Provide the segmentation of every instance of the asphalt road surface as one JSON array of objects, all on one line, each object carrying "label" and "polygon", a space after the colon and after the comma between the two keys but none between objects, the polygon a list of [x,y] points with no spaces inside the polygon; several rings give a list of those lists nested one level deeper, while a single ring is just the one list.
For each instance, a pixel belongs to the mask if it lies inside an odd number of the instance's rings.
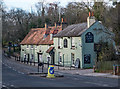
[{"label": "asphalt road surface", "polygon": [[[92,76],[86,77],[88,76],[75,75],[64,73],[64,77],[52,79],[50,79],[43,77],[35,76],[31,76],[25,73],[21,72],[20,71],[15,69],[16,68],[12,68],[9,64],[9,66],[3,61],[4,63],[2,65],[2,81],[3,87],[118,87],[118,79],[107,78],[99,77],[90,77]],[[4,56],[3,59],[3,60],[7,60]]]}]

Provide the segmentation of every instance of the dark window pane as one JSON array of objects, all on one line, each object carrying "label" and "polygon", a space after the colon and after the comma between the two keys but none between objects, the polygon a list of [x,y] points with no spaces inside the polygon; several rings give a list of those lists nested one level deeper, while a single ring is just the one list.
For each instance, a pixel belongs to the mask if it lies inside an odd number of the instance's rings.
[{"label": "dark window pane", "polygon": [[67,39],[64,39],[64,48],[67,48]]},{"label": "dark window pane", "polygon": [[90,64],[91,60],[91,55],[89,54],[85,54],[84,57],[84,64]]}]

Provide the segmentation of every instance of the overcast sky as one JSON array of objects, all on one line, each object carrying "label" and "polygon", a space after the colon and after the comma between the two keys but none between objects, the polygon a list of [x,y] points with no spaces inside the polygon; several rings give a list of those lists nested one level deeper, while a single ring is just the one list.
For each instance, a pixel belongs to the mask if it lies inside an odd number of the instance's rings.
[{"label": "overcast sky", "polygon": [[[42,0],[4,0],[5,3],[9,10],[10,8],[16,8],[17,7],[17,8],[21,8],[25,10],[27,10],[30,11],[31,8],[31,5],[34,10],[35,3],[36,3]],[[62,6],[66,6],[68,2],[70,2],[70,1],[75,1],[75,0],[45,0],[45,2],[50,3],[50,2],[60,2]],[[76,1],[78,1],[76,0]]]},{"label": "overcast sky", "polygon": [[[7,9],[16,8],[22,8],[24,10],[31,11],[31,5],[34,10],[36,8],[34,6],[36,5],[34,4],[38,2],[42,0],[2,0],[6,3],[4,4],[9,8]],[[45,0],[46,3],[56,2],[60,2],[60,5],[65,7],[66,6],[68,2],[73,2],[71,1],[75,2],[82,1],[86,2],[89,1],[93,1],[91,0]],[[107,2],[110,0],[106,0]]]}]

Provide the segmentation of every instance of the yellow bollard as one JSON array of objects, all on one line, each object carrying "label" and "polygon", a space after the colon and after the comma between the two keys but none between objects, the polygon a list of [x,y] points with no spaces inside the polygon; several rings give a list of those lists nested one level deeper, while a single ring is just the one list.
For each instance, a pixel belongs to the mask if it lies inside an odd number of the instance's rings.
[{"label": "yellow bollard", "polygon": [[52,64],[50,67],[49,65],[48,72],[47,78],[55,78],[54,73],[54,66]]}]

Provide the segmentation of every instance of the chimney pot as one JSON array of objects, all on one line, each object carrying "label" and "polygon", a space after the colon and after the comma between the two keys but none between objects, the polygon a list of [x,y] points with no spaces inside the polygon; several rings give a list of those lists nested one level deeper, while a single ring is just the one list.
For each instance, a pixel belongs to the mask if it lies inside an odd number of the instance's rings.
[{"label": "chimney pot", "polygon": [[94,12],[92,12],[92,16],[94,16]]},{"label": "chimney pot", "polygon": [[62,19],[62,24],[63,22],[63,17]]},{"label": "chimney pot", "polygon": [[91,12],[89,12],[89,18],[91,16]]},{"label": "chimney pot", "polygon": [[45,30],[47,30],[47,24],[45,22]]},{"label": "chimney pot", "polygon": [[55,24],[55,28],[57,28],[56,22]]}]

